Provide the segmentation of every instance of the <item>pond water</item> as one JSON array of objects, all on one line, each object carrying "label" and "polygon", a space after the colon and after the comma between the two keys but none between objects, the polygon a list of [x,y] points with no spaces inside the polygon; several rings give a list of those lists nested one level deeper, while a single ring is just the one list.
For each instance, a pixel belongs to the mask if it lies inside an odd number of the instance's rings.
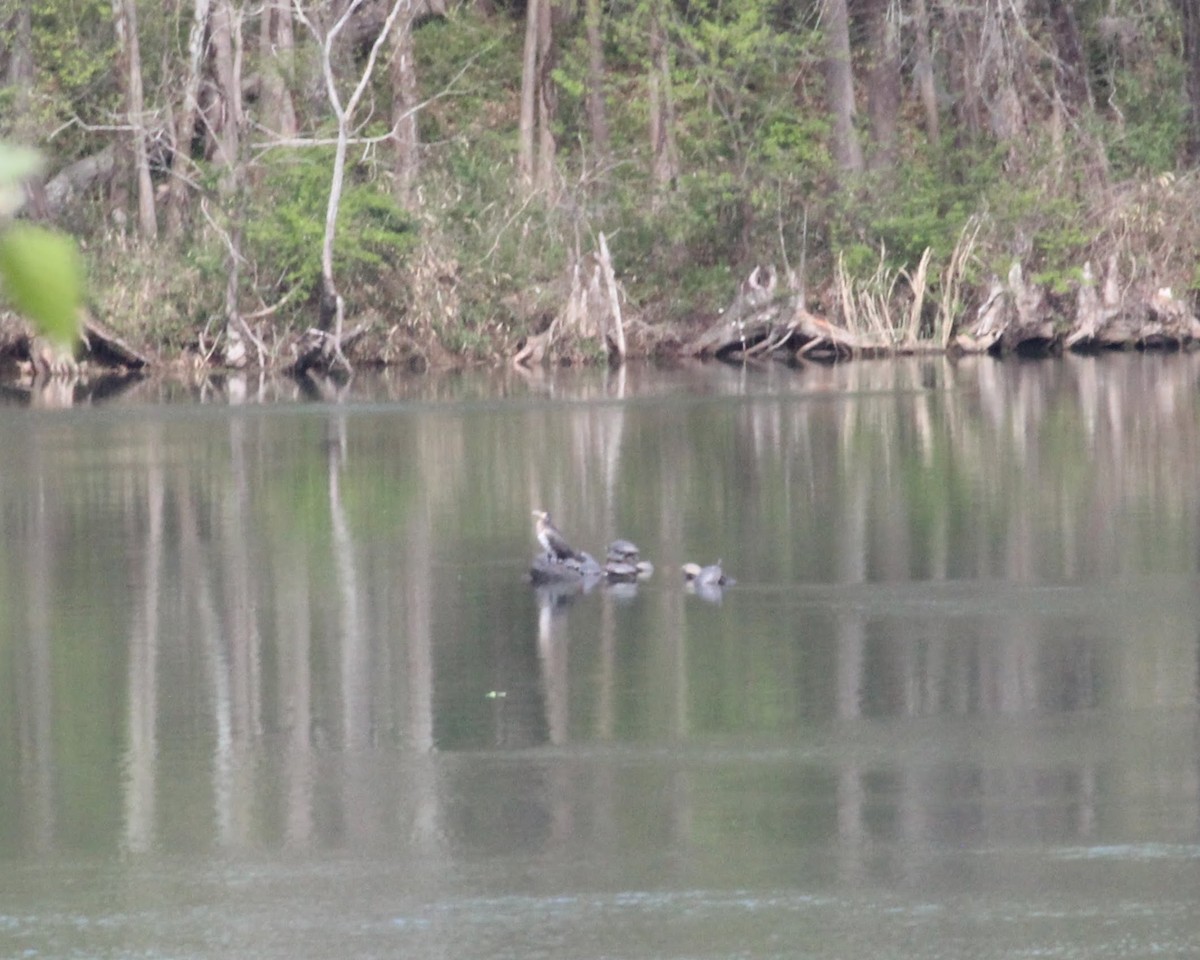
[{"label": "pond water", "polygon": [[[234,380],[202,389],[155,383],[70,411],[10,402],[0,422],[0,956],[35,958],[860,958],[1197,957],[1200,949],[1200,355],[1131,354],[1033,361],[915,359],[828,367],[601,371],[366,381],[314,397],[292,385]],[[553,593],[530,587],[534,508],[547,508],[576,545],[597,554],[616,536],[634,539],[658,569],[639,585]],[[738,583],[711,595],[685,591],[679,565],[720,559]]]}]

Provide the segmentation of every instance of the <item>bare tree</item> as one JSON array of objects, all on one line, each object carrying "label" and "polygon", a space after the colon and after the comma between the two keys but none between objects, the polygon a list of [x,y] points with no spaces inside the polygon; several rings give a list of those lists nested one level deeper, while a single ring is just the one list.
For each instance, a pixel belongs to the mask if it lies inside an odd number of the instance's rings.
[{"label": "bare tree", "polygon": [[838,170],[845,175],[860,172],[864,169],[863,152],[855,125],[856,113],[849,33],[849,18],[847,0],[825,0],[824,29],[826,48],[825,69],[826,95],[832,121],[833,153]]},{"label": "bare tree", "polygon": [[188,40],[188,63],[182,96],[182,104],[173,133],[172,177],[169,188],[166,215],[168,232],[178,237],[182,232],[188,188],[191,146],[199,113],[199,93],[205,56],[205,41],[210,15],[210,0],[194,0]]},{"label": "bare tree", "polygon": [[150,172],[147,133],[145,125],[142,71],[135,0],[112,0],[114,23],[118,52],[118,71],[119,83],[123,96],[127,122],[130,129],[129,138],[136,183],[139,231],[143,238],[154,240],[157,236],[157,221],[153,185]]},{"label": "bare tree", "polygon": [[530,190],[533,186],[535,148],[537,45],[538,26],[542,7],[549,0],[527,0],[526,11],[526,27],[523,52],[518,128],[517,172],[523,189]]},{"label": "bare tree", "polygon": [[209,122],[214,144],[214,159],[224,170],[223,192],[229,192],[235,188],[244,119],[241,89],[242,39],[240,10],[235,11],[231,0],[215,0],[210,26],[215,78],[215,100],[209,112]]},{"label": "bare tree", "polygon": [[554,138],[553,124],[557,108],[557,94],[552,74],[554,67],[553,20],[554,0],[542,0],[538,26],[537,45],[538,49],[537,94],[537,116],[538,152],[535,178],[539,190],[549,190],[553,185],[557,146]]},{"label": "bare tree", "polygon": [[673,183],[679,175],[679,163],[675,140],[675,115],[670,66],[670,55],[666,29],[667,3],[663,0],[651,0],[649,31],[650,58],[648,84],[649,133],[652,156],[652,170],[655,181],[660,187]]},{"label": "bare tree", "polygon": [[1183,52],[1186,66],[1185,81],[1186,98],[1188,106],[1186,143],[1185,150],[1188,161],[1194,165],[1200,158],[1200,0],[1174,0],[1180,15],[1183,41]]},{"label": "bare tree", "polygon": [[243,175],[241,154],[244,117],[242,98],[242,17],[240,8],[235,9],[231,0],[216,0],[210,25],[216,87],[216,102],[210,113],[216,161],[223,169],[219,190],[225,209],[230,212],[227,229],[223,233],[227,254],[225,304],[226,334],[224,358],[229,366],[242,366],[246,360],[243,335],[249,332],[240,315],[239,298],[241,255],[241,222],[234,212],[242,186]]},{"label": "bare tree", "polygon": [[[38,139],[32,107],[32,94],[35,82],[35,65],[33,55],[32,0],[21,0],[11,18],[5,26],[11,48],[8,53],[6,80],[12,91],[12,131],[19,143],[33,143]],[[47,201],[46,185],[40,170],[29,177],[25,184],[26,196],[32,216],[41,218],[52,214]]]},{"label": "bare tree", "polygon": [[609,154],[610,138],[604,92],[605,66],[603,50],[602,25],[602,0],[585,0],[584,15],[588,54],[586,104],[589,131],[593,150],[600,161]]},{"label": "bare tree", "polygon": [[518,129],[518,178],[526,191],[547,189],[551,185],[556,149],[552,128],[555,104],[552,76],[553,35],[550,0],[528,0],[527,4]]},{"label": "bare tree", "polygon": [[411,8],[399,20],[394,31],[391,65],[391,84],[393,93],[392,122],[394,141],[394,162],[395,194],[399,203],[406,208],[411,207],[412,191],[418,176],[420,163],[417,112],[418,91],[413,48],[413,16]]},{"label": "bare tree", "polygon": [[344,103],[333,65],[333,54],[339,35],[364,0],[352,0],[323,35],[305,10],[300,0],[292,0],[296,16],[305,25],[319,45],[320,63],[328,99],[338,125],[322,249],[322,282],[319,330],[325,334],[333,334],[329,345],[334,361],[348,369],[349,365],[341,349],[344,320],[344,302],[336,286],[333,273],[333,255],[337,222],[346,171],[346,158],[357,112],[374,72],[379,52],[402,16],[410,12],[412,0],[394,0],[384,23],[371,47],[367,62],[357,83]]},{"label": "bare tree", "polygon": [[874,169],[889,169],[895,165],[897,150],[896,140],[901,101],[900,11],[898,0],[870,0],[867,9],[868,40],[870,63],[867,79],[867,101],[872,137],[869,165]]},{"label": "bare tree", "polygon": [[[18,98],[27,99],[28,88],[32,80],[34,71],[32,29],[32,0],[21,0],[17,5],[10,21],[5,24],[6,32],[11,45],[7,59],[7,84],[13,88]],[[18,113],[16,120],[20,120],[22,115]]]},{"label": "bare tree", "polygon": [[914,77],[925,118],[925,130],[930,143],[936,145],[940,139],[940,122],[930,45],[930,26],[926,0],[913,0],[913,27],[915,32],[914,49]]},{"label": "bare tree", "polygon": [[298,132],[294,103],[286,82],[293,68],[294,40],[289,0],[265,0],[261,13],[259,39],[259,61],[263,79],[261,122],[283,137],[292,137]]},{"label": "bare tree", "polygon": [[1060,94],[1074,113],[1089,108],[1092,102],[1091,88],[1088,78],[1088,65],[1082,35],[1073,5],[1047,0],[1046,10],[1053,33],[1056,54],[1055,65],[1055,79]]}]

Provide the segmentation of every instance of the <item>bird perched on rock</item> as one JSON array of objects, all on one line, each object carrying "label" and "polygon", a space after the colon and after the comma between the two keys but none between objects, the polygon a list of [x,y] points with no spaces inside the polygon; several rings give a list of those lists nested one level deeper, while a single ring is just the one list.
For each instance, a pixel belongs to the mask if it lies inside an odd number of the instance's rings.
[{"label": "bird perched on rock", "polygon": [[582,559],[581,555],[571,547],[565,538],[553,523],[548,512],[536,510],[531,513],[536,518],[535,529],[535,534],[539,542],[553,560],[560,561]]}]

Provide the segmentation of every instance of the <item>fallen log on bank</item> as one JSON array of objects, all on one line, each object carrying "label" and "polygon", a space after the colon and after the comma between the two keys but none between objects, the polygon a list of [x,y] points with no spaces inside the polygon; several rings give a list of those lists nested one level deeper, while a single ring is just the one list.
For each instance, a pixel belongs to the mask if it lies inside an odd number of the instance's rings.
[{"label": "fallen log on bank", "polygon": [[682,347],[684,355],[698,357],[710,356],[722,359],[744,359],[785,350],[799,357],[846,359],[862,351],[866,347],[859,337],[808,311],[804,303],[803,293],[795,289],[792,283],[782,295],[776,296],[777,279],[774,267],[756,267],[741,285],[733,301],[715,322]]},{"label": "fallen log on bank", "polygon": [[79,375],[81,367],[93,367],[117,373],[139,371],[152,365],[151,358],[97,321],[86,311],[81,311],[79,348],[63,347],[36,333],[26,321],[12,313],[0,319],[0,358],[28,364],[30,372],[42,378]]},{"label": "fallen log on bank", "polygon": [[117,367],[129,370],[140,370],[152,365],[152,360],[148,355],[132,346],[118,335],[108,329],[89,315],[84,318],[82,339],[86,358],[108,367]]}]

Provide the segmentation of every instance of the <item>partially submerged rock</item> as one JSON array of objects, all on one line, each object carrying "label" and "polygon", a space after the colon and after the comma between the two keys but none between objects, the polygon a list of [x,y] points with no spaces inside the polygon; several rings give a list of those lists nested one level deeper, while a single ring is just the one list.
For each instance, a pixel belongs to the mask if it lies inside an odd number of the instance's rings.
[{"label": "partially submerged rock", "polygon": [[550,551],[546,551],[535,556],[530,571],[530,579],[535,584],[570,583],[600,580],[603,574],[603,568],[591,555],[584,552],[572,557],[560,558]]},{"label": "partially submerged rock", "polygon": [[532,563],[529,576],[534,585],[579,583],[589,585],[603,579],[611,583],[635,583],[652,575],[654,568],[652,563],[640,559],[640,552],[636,545],[627,540],[621,539],[611,542],[606,550],[606,559],[603,565],[585,551],[580,551],[564,556],[554,550],[548,549],[536,555]]}]

